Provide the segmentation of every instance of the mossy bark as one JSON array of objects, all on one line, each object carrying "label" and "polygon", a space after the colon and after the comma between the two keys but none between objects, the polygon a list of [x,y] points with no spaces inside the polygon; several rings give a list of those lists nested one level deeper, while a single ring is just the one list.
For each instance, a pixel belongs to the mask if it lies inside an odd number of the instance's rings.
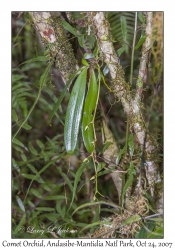
[{"label": "mossy bark", "polygon": [[[121,101],[124,110],[129,119],[130,129],[131,131],[134,130],[138,141],[144,153],[144,165],[147,179],[149,184],[152,197],[154,197],[155,186],[158,176],[158,166],[156,162],[157,160],[158,145],[154,139],[150,134],[146,127],[146,123],[141,111],[143,105],[140,100],[131,94],[130,86],[125,80],[124,75],[125,75],[116,53],[113,46],[110,33],[109,24],[105,17],[104,12],[98,12],[96,13],[92,12],[91,14],[92,22],[96,31],[96,35],[99,46],[104,56],[104,60],[107,65],[109,69],[112,80],[111,83],[111,88],[117,97]],[[147,14],[147,19],[146,28],[148,36],[150,36],[151,31],[152,15],[149,11]],[[148,57],[150,46],[150,37],[147,37],[144,47],[147,46],[147,52],[144,51]],[[142,69],[146,67],[145,62],[141,61],[140,74]],[[143,81],[144,75],[139,74],[140,80]]]},{"label": "mossy bark", "polygon": [[49,49],[49,54],[51,58],[55,61],[55,66],[59,71],[65,83],[76,70],[78,68],[76,67],[77,63],[71,45],[66,36],[63,28],[60,24],[59,22],[59,18],[51,15],[50,12],[30,12],[30,14],[33,20],[35,27],[39,33],[41,37],[43,43],[46,49],[50,48]]}]

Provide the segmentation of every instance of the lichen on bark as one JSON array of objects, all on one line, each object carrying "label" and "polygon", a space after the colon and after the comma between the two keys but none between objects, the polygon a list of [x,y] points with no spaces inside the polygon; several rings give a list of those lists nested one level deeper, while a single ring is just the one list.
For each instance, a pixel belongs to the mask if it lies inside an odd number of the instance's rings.
[{"label": "lichen on bark", "polygon": [[[145,165],[145,169],[148,182],[150,187],[151,194],[154,198],[154,185],[157,177],[158,171],[158,167],[156,163],[155,157],[157,153],[157,145],[151,137],[149,132],[146,128],[146,124],[141,111],[142,106],[141,102],[134,98],[131,94],[130,86],[125,80],[124,76],[124,72],[119,62],[119,60],[114,49],[112,41],[110,41],[110,29],[108,28],[107,21],[105,17],[103,12],[94,13],[94,11],[91,15],[93,25],[96,31],[96,35],[99,46],[101,50],[104,55],[104,60],[107,65],[109,69],[112,80],[111,88],[121,102],[124,110],[126,114],[129,118],[131,132],[133,128],[136,135],[138,141],[144,151]],[[151,14],[149,14],[150,18],[148,18],[147,26],[146,27],[150,26],[151,20]],[[151,30],[147,28],[147,34]],[[151,40],[147,39],[146,44]]]},{"label": "lichen on bark", "polygon": [[30,14],[33,20],[34,24],[36,28],[40,34],[42,41],[46,49],[50,48],[49,49],[49,56],[54,60],[55,64],[55,66],[59,71],[62,77],[65,83],[76,70],[77,61],[76,61],[71,44],[70,43],[64,32],[64,30],[59,21],[60,21],[58,17],[55,17],[50,14],[50,12],[30,12]]}]

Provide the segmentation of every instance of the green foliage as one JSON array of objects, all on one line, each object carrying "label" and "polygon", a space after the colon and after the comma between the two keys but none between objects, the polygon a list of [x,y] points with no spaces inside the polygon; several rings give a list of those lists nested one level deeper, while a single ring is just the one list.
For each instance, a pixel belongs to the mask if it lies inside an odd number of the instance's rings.
[{"label": "green foliage", "polygon": [[94,134],[94,126],[93,122],[94,118],[93,113],[97,105],[98,101],[98,90],[99,86],[98,86],[94,70],[90,70],[91,73],[89,85],[88,92],[85,99],[83,111],[82,122],[82,133],[85,146],[88,152],[91,153],[93,152],[95,148],[95,144],[94,139],[95,141]]},{"label": "green foliage", "polygon": [[134,29],[134,25],[135,19],[134,21],[135,15],[134,17],[134,12],[109,12],[108,17],[111,27],[111,32],[113,37],[115,41],[119,42],[119,43],[122,47],[117,50],[117,52],[119,55],[120,56],[124,51],[128,54],[129,53],[129,49],[128,45],[132,46],[133,35]]},{"label": "green foliage", "polygon": [[139,231],[139,232],[136,233],[135,238],[155,238],[153,239],[158,238],[160,239],[163,238],[163,219],[161,218],[150,218],[147,220],[143,223],[142,222],[142,226]]},{"label": "green foliage", "polygon": [[130,224],[134,222],[136,222],[141,220],[141,217],[138,215],[134,215],[128,218],[123,222],[122,221],[122,225],[125,225]]},{"label": "green foliage", "polygon": [[134,165],[131,161],[130,164],[130,165],[128,169],[128,177],[126,182],[123,188],[121,197],[122,205],[123,206],[124,197],[128,188],[130,187],[133,181],[134,177],[135,173],[136,174],[134,169]]},{"label": "green foliage", "polygon": [[51,113],[49,117],[49,123],[50,123],[53,117],[56,113],[58,109],[59,107],[60,109],[60,105],[66,93],[66,91],[72,81],[73,81],[77,74],[80,70],[77,70],[76,72],[72,74],[72,75],[67,82],[61,94],[61,95],[56,102],[55,106],[53,108]]},{"label": "green foliage", "polygon": [[135,135],[131,134],[130,133],[128,141],[129,151],[130,155],[133,156],[134,152],[134,136]]},{"label": "green foliage", "polygon": [[60,23],[64,28],[75,36],[78,36],[77,32],[70,24],[63,20],[61,20]]},{"label": "green foliage", "polygon": [[139,40],[137,44],[134,49],[135,50],[139,49],[140,47],[144,42],[146,38],[145,33],[145,32],[146,31],[142,30],[140,39]]},{"label": "green foliage", "polygon": [[65,144],[66,150],[69,154],[73,154],[77,143],[78,136],[80,124],[84,101],[86,86],[87,72],[87,68],[85,68],[80,74],[76,80],[76,81],[73,87],[69,101],[66,114],[64,131],[65,139]]},{"label": "green foliage", "polygon": [[[121,149],[115,162],[110,162],[110,169],[106,168],[107,164],[103,162],[103,153],[111,146],[111,142],[106,142],[94,154],[93,162],[91,158],[85,149],[77,150],[74,155],[70,156],[66,154],[64,142],[64,124],[69,95],[67,90],[72,82],[75,87],[78,74],[82,75],[83,69],[101,67],[105,76],[106,87],[110,81],[108,73],[109,69],[105,64],[98,48],[96,41],[95,31],[88,20],[88,14],[73,12],[74,23],[70,24],[64,20],[60,22],[69,35],[73,35],[75,39],[70,39],[80,61],[85,66],[73,73],[65,85],[54,74],[54,58],[47,57],[49,49],[44,52],[36,36],[30,19],[27,13],[20,17],[20,22],[14,20],[16,25],[12,33],[12,139],[12,209],[12,232],[13,238],[52,238],[56,236],[61,238],[84,237],[88,231],[91,235],[97,227],[105,225],[100,216],[121,212],[121,207],[118,206],[118,199],[114,185],[110,177],[110,173],[123,165],[125,158],[126,148]],[[121,55],[121,63],[126,65],[130,60],[129,47],[133,38],[134,18],[134,13],[128,12],[111,12],[107,15],[111,25],[112,41],[119,56]],[[102,83],[100,99],[111,129],[117,140],[123,144],[122,139],[125,133],[125,115],[119,103],[115,101],[112,109],[111,98]],[[122,192],[122,202],[128,189],[138,176],[135,171],[136,166],[132,160],[140,151],[134,140],[134,135],[130,134],[128,142],[129,152],[128,166],[126,180]],[[163,233],[163,227],[162,222],[150,219],[148,224],[147,220],[135,237],[140,238],[146,238],[161,237]],[[137,37],[135,69],[136,74],[138,69],[137,52],[139,55],[145,36],[144,29],[142,26]],[[157,134],[161,131],[160,119],[157,115],[159,111],[159,100],[157,98],[153,116],[158,117],[156,121],[150,121]],[[141,223],[141,215],[132,214],[129,218],[123,221],[123,226],[129,225],[136,222]],[[98,180],[98,189],[102,195],[98,201],[90,202],[97,188],[97,178]],[[139,11],[138,16],[141,24],[145,24],[145,16]],[[77,131],[76,138],[71,138],[74,144],[81,140],[81,136]],[[87,81],[84,85],[84,96],[89,82],[89,77],[87,73]],[[36,230],[31,233],[27,232],[30,226]],[[145,101],[148,108],[151,94]],[[47,229],[55,227],[54,231],[55,235]],[[95,110],[91,109],[91,115],[95,117]],[[79,80],[77,90],[83,85]],[[106,202],[107,197],[116,202]],[[149,204],[150,210],[155,213],[154,208]],[[82,53],[83,49],[88,49],[88,53]],[[68,130],[71,122],[66,121]],[[150,86],[147,86],[149,93],[152,91]],[[85,154],[86,161],[81,161]],[[74,126],[71,133],[74,137]],[[89,104],[93,100],[89,96]],[[80,124],[82,116],[77,122]],[[104,222],[110,226],[111,222]],[[145,225],[150,231],[145,230]],[[71,232],[65,232],[69,228]],[[126,78],[128,74],[126,69]]]},{"label": "green foliage", "polygon": [[87,162],[83,162],[76,173],[74,184],[73,191],[72,200],[69,208],[69,210],[74,200],[76,194],[77,186],[77,185],[80,180],[80,178],[82,174],[84,169],[87,165]]}]

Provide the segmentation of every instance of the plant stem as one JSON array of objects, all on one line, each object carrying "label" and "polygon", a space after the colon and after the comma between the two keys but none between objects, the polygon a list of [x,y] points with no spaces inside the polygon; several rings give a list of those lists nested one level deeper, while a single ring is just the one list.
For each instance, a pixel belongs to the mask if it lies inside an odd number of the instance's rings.
[{"label": "plant stem", "polygon": [[130,78],[130,85],[132,86],[133,71],[134,57],[134,51],[136,38],[137,30],[137,11],[135,14],[135,25],[134,32],[133,43],[132,48],[131,63]]},{"label": "plant stem", "polygon": [[[130,84],[132,90],[132,85],[133,73],[134,57],[134,51],[136,39],[137,29],[137,12],[135,12],[135,21],[134,34],[132,48],[131,62],[130,77]],[[125,157],[127,154],[128,149],[128,145],[129,129],[129,119],[127,116],[127,122],[126,133],[125,148]]]}]

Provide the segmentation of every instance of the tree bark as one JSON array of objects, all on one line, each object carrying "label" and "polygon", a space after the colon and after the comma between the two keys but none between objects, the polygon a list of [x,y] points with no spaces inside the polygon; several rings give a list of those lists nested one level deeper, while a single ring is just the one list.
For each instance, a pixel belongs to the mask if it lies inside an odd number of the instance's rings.
[{"label": "tree bark", "polygon": [[[130,124],[130,130],[134,129],[136,135],[139,143],[141,147],[144,152],[144,157],[145,161],[144,165],[145,167],[146,175],[150,188],[151,194],[154,198],[154,185],[157,180],[158,168],[156,163],[156,159],[158,147],[156,142],[150,134],[146,127],[145,121],[142,115],[141,110],[142,106],[138,93],[134,99],[131,93],[130,86],[126,82],[124,76],[124,72],[119,62],[119,58],[118,58],[113,46],[110,33],[109,24],[105,17],[103,12],[96,13],[92,12],[91,14],[92,18],[92,22],[96,31],[97,39],[101,50],[104,55],[106,65],[108,66],[112,80],[111,88],[112,88],[115,94],[121,102],[123,106],[124,110],[126,114],[129,118]],[[146,48],[146,51],[142,52],[148,57],[148,52],[150,49],[150,40],[152,17],[152,13],[148,11],[147,16],[147,21],[146,26],[147,34],[147,38],[142,48]],[[141,61],[139,74],[139,78],[143,81],[144,75],[142,71],[144,69],[145,71],[147,59]]]},{"label": "tree bark", "polygon": [[[63,27],[59,24],[59,19],[53,18],[49,12],[29,12],[32,18],[36,29],[39,33],[41,37],[43,43],[46,48],[50,47],[50,56],[55,58],[55,67],[60,73],[65,84],[70,77],[79,67],[75,58],[71,45],[68,40],[64,33]],[[118,147],[116,142],[110,130],[107,125],[106,121],[103,116],[100,116],[100,131],[103,130],[105,139],[102,141],[101,139],[101,148],[107,141],[112,143],[106,151],[103,154],[104,161],[107,163],[107,168],[109,168],[110,170],[111,164],[109,163],[114,162],[118,152]],[[118,193],[118,197],[120,198],[121,192],[121,173],[117,171],[110,173],[113,180]],[[114,163],[112,164],[114,167]]]}]

